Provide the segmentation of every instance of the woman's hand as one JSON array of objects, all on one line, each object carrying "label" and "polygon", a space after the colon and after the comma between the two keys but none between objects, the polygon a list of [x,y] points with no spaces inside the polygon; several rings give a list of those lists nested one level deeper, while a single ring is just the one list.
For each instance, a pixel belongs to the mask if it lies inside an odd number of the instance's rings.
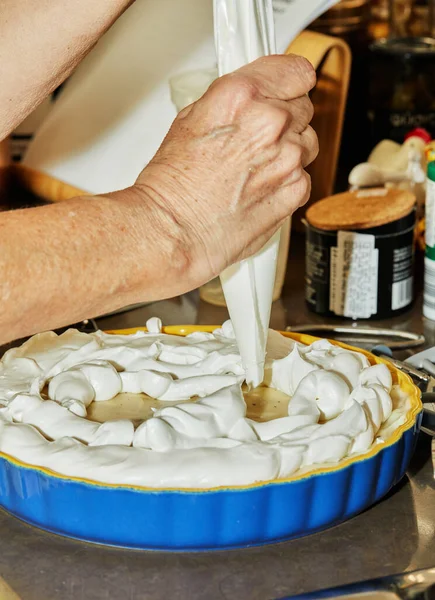
[{"label": "woman's hand", "polygon": [[316,158],[318,150],[317,136],[309,124],[313,115],[313,108],[307,94],[315,84],[315,72],[308,60],[295,56],[272,56],[260,59],[214,82],[202,98],[179,114],[155,157],[139,176],[135,188],[146,193],[148,207],[153,210],[162,232],[179,239],[190,266],[187,287],[191,288],[204,283],[220,273],[226,267],[260,250],[288,216],[307,201],[310,191],[310,179],[304,168]]},{"label": "woman's hand", "polygon": [[21,210],[0,212],[0,302],[0,344],[38,331],[59,327],[139,302],[159,300],[180,294],[205,283],[232,263],[260,249],[288,215],[307,200],[310,184],[304,168],[317,154],[317,137],[308,124],[312,116],[312,106],[306,94],[315,83],[314,70],[303,58],[275,56],[259,60],[215,82],[201,100],[186,109],[177,118],[156,156],[131,188],[95,197],[80,197],[51,205]]}]

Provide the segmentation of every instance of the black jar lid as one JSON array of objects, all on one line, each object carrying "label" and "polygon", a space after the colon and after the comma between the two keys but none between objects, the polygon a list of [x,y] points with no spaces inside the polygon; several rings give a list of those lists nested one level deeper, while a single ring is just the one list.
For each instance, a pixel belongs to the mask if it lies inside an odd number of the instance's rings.
[{"label": "black jar lid", "polygon": [[381,39],[374,42],[370,45],[370,49],[374,54],[393,57],[406,60],[412,58],[423,59],[427,58],[433,60],[435,56],[435,38],[427,37],[404,37],[402,38]]}]

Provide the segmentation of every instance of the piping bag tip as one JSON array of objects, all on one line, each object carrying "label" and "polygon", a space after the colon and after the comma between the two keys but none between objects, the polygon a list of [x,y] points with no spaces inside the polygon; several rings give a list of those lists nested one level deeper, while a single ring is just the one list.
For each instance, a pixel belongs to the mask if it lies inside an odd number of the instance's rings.
[{"label": "piping bag tip", "polygon": [[264,377],[264,369],[265,365],[264,361],[259,363],[248,363],[246,366],[246,375],[245,380],[249,390],[251,390],[259,386],[263,383]]}]

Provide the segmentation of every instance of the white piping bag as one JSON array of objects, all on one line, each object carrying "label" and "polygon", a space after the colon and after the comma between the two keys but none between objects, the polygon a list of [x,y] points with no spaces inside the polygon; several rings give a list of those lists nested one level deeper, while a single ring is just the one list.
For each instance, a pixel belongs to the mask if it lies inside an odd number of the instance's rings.
[{"label": "white piping bag", "polygon": [[[246,373],[246,382],[254,388],[263,382],[267,336],[270,317],[280,235],[278,231],[258,254],[226,269],[220,276],[224,294]],[[262,56],[276,53],[272,0],[214,0],[214,20],[215,38],[219,75],[224,75]]]}]

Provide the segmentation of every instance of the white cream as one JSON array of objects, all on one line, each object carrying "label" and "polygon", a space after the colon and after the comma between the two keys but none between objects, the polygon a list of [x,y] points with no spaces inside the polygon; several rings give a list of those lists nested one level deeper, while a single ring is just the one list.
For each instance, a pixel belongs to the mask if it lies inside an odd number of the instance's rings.
[{"label": "white cream", "polygon": [[[246,406],[240,385],[236,383],[210,395],[195,403],[187,403],[161,409],[154,412],[154,417],[144,422],[137,430],[133,443],[137,447],[148,448],[159,451],[177,448],[203,447],[205,441],[220,438],[227,438],[238,425],[239,421],[244,419],[246,412]],[[256,440],[255,435],[251,435],[251,439]]]},{"label": "white cream", "polygon": [[350,389],[344,378],[336,373],[319,369],[308,373],[301,381],[294,394],[289,406],[289,413],[294,414],[304,414],[308,406],[311,413],[316,415],[323,420],[329,420],[339,416],[342,412],[350,394]]},{"label": "white cream", "polygon": [[304,378],[311,372],[320,369],[317,365],[312,363],[303,356],[301,352],[300,345],[295,344],[292,351],[286,356],[278,360],[274,360],[266,365],[265,378],[265,382],[268,386],[281,391],[289,395],[293,395],[301,381]]},{"label": "white cream", "polygon": [[70,399],[74,399],[81,402],[87,407],[96,397],[95,391],[83,372],[70,369],[55,376],[49,383],[48,392],[49,397],[54,400],[61,403]]},{"label": "white cream", "polygon": [[[230,321],[212,334],[199,332],[183,337],[163,334],[158,319],[147,323],[149,332],[131,335],[83,334],[71,330],[58,337],[52,333],[36,335],[20,347],[7,352],[0,363],[0,450],[33,465],[43,466],[66,475],[84,477],[108,483],[144,485],[154,487],[211,487],[223,485],[240,485],[287,476],[311,465],[337,462],[346,457],[364,452],[374,443],[379,443],[403,421],[407,404],[403,396],[397,405],[392,402],[395,393],[390,372],[385,365],[371,366],[363,354],[348,351],[322,340],[306,347],[273,332],[269,334],[266,375],[269,385],[291,396],[286,416],[261,423],[246,417],[246,406],[241,387],[245,378]],[[120,392],[143,393],[175,404],[154,410],[153,416],[135,428],[132,421],[124,419],[99,423],[86,419],[90,403],[115,398]]]}]

